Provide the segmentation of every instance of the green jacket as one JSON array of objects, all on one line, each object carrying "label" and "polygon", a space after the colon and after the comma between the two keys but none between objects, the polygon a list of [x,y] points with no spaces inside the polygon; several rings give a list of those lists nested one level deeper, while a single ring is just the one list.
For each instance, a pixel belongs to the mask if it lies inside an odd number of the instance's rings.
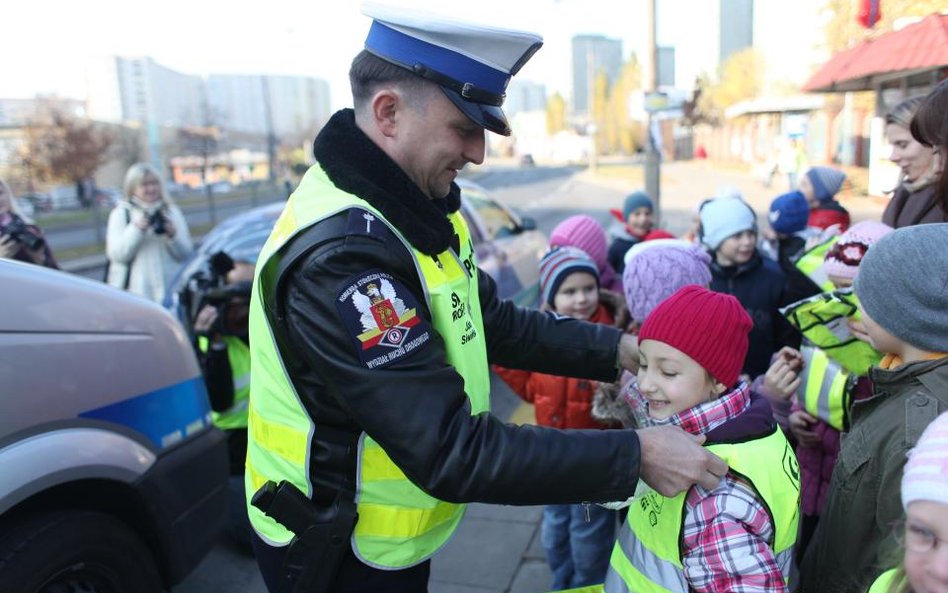
[{"label": "green jacket", "polygon": [[840,454],[833,474],[826,505],[818,527],[805,554],[801,568],[801,593],[863,593],[874,580],[898,558],[899,546],[893,536],[892,523],[902,518],[900,484],[907,453],[916,443],[926,426],[948,407],[948,358],[906,364],[892,370],[870,369],[870,376],[874,386],[873,397],[853,403],[850,432],[842,434]]}]

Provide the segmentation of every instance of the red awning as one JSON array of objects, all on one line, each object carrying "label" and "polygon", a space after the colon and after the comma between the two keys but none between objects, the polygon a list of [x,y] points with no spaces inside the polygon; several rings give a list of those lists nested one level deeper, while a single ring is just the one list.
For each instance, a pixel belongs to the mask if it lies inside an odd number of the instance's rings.
[{"label": "red awning", "polygon": [[948,14],[933,14],[914,24],[863,42],[835,55],[818,70],[804,85],[803,90],[811,92],[860,91],[873,89],[876,84],[906,75],[948,67]]}]

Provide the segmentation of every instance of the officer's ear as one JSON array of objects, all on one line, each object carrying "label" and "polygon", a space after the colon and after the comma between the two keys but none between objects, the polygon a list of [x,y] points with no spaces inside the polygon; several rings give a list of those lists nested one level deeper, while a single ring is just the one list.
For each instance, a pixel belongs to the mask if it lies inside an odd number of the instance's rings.
[{"label": "officer's ear", "polygon": [[396,89],[388,87],[381,89],[372,97],[370,105],[374,123],[380,133],[386,137],[391,138],[395,136],[397,131],[398,118],[399,112],[404,103],[404,99]]}]

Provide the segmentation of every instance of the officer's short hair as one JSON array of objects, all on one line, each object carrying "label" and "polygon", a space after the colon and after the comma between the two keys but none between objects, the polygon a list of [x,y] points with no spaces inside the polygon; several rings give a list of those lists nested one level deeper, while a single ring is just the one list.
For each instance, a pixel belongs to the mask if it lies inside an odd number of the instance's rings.
[{"label": "officer's short hair", "polygon": [[349,72],[349,76],[354,105],[357,108],[364,104],[384,85],[396,84],[405,92],[412,96],[419,96],[424,91],[436,88],[435,85],[404,68],[391,63],[363,49],[353,60]]}]

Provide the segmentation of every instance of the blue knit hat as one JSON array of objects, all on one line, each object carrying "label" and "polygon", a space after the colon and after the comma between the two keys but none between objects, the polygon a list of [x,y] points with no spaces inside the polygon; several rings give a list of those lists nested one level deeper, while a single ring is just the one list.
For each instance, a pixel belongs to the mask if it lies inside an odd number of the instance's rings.
[{"label": "blue knit hat", "polygon": [[829,167],[823,166],[811,167],[807,172],[806,175],[814,189],[814,198],[820,202],[826,202],[832,200],[835,195],[839,192],[846,177],[845,173],[839,170]]},{"label": "blue knit hat", "polygon": [[805,197],[800,191],[793,191],[778,196],[771,203],[768,217],[770,224],[774,231],[786,235],[791,235],[806,228],[809,211],[809,207]]},{"label": "blue knit hat", "polygon": [[635,191],[626,197],[623,204],[623,215],[625,220],[627,220],[630,214],[641,207],[645,207],[652,211],[654,210],[654,205],[650,197],[644,191]]},{"label": "blue knit hat", "polygon": [[721,243],[726,239],[736,234],[749,230],[756,231],[756,215],[751,207],[743,200],[725,197],[712,199],[703,203],[699,214],[701,227],[701,242],[713,251],[717,250]]},{"label": "blue knit hat", "polygon": [[599,284],[599,273],[596,264],[589,255],[580,249],[573,247],[556,247],[543,256],[539,264],[539,281],[542,301],[552,307],[555,296],[560,285],[572,272],[585,272],[591,274]]}]

